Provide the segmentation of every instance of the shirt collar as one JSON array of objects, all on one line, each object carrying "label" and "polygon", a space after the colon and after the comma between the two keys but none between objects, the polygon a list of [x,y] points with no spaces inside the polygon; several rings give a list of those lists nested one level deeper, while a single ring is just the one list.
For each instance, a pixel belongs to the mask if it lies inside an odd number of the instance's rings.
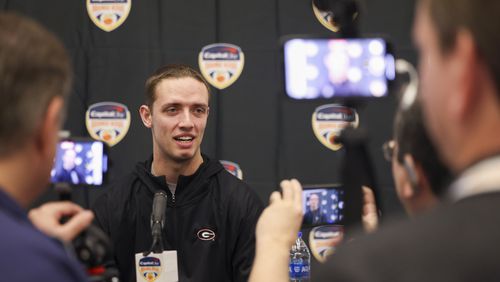
[{"label": "shirt collar", "polygon": [[465,198],[480,194],[495,192],[500,192],[500,154],[483,160],[468,168],[460,175],[458,179],[453,182],[448,193],[448,198],[455,202]]},{"label": "shirt collar", "polygon": [[29,222],[28,217],[27,219],[26,211],[16,202],[7,193],[1,189],[0,190],[0,210],[2,210],[14,217],[20,220]]}]

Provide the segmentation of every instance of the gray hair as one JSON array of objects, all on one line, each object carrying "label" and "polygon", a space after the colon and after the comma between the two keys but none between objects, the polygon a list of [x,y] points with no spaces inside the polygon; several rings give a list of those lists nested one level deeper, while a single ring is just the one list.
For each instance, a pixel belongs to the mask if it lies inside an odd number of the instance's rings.
[{"label": "gray hair", "polygon": [[33,135],[44,115],[51,100],[58,96],[65,98],[68,94],[72,78],[69,58],[61,42],[50,32],[34,21],[10,12],[0,12],[0,157],[4,157],[22,147]]}]

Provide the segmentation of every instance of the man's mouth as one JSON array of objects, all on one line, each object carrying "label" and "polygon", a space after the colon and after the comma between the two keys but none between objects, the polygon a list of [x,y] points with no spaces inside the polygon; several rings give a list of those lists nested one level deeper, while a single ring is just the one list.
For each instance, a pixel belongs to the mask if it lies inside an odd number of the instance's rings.
[{"label": "man's mouth", "polygon": [[182,143],[188,143],[193,141],[194,137],[190,136],[181,136],[177,137],[174,137],[175,140]]}]

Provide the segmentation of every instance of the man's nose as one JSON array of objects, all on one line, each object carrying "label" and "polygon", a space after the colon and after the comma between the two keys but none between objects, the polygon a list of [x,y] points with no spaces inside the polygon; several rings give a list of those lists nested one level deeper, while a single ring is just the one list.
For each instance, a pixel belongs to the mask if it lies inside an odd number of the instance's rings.
[{"label": "man's nose", "polygon": [[185,109],[187,110],[183,110],[182,114],[180,116],[179,126],[183,128],[190,128],[194,126],[192,118],[193,118],[189,109]]}]

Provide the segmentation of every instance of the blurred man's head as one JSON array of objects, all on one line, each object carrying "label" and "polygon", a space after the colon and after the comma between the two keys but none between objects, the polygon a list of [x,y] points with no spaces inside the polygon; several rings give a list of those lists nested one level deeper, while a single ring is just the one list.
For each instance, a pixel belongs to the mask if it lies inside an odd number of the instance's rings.
[{"label": "blurred man's head", "polygon": [[[11,13],[0,13],[0,162],[10,169],[15,169],[14,163],[20,163],[23,158],[32,158],[26,164],[25,171],[26,175],[35,185],[26,191],[15,191],[21,193],[28,193],[26,200],[36,197],[41,192],[48,182],[54,156],[62,116],[61,112],[71,84],[71,76],[69,59],[62,44],[55,36],[33,21]],[[4,179],[0,185],[8,186],[9,181]]]},{"label": "blurred man's head", "polygon": [[309,207],[311,211],[313,211],[318,210],[319,206],[319,198],[318,194],[311,194],[308,201],[309,203]]},{"label": "blurred man's head", "polygon": [[500,0],[419,0],[417,8],[414,30],[415,41],[420,53],[419,69],[421,81],[421,97],[425,120],[431,137],[444,161],[455,172],[459,172],[478,160],[494,153],[500,151],[500,94],[499,90],[500,80],[500,19]]},{"label": "blurred man's head", "polygon": [[75,161],[76,161],[77,154],[75,150],[71,149],[68,149],[64,151],[62,158],[62,165],[64,169],[68,171],[73,169],[76,165]]},{"label": "blurred man's head", "polygon": [[423,123],[423,119],[419,101],[415,101],[411,106],[407,108],[399,107],[396,113],[394,128],[394,138],[392,159],[391,160],[394,180],[398,197],[408,213],[413,214],[426,210],[434,206],[438,198],[443,192],[451,178],[450,172],[441,161],[431,141],[428,136]]}]

